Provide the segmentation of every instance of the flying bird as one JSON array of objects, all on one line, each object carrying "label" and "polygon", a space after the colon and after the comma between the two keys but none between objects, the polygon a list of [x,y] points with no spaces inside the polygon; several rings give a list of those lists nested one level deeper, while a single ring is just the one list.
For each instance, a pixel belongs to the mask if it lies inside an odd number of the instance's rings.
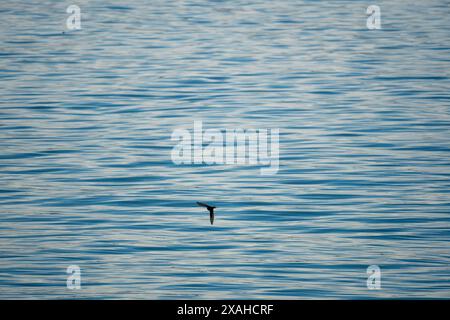
[{"label": "flying bird", "polygon": [[210,219],[211,225],[213,225],[214,219],[214,209],[216,208],[215,206],[211,206],[200,202],[197,202],[198,206],[205,207],[206,207],[210,214]]}]

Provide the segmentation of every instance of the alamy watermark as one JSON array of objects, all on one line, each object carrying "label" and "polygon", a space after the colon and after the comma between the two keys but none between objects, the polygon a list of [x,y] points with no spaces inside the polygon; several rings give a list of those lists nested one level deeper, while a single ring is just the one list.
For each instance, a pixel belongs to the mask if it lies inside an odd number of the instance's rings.
[{"label": "alamy watermark", "polygon": [[265,166],[260,169],[261,175],[273,175],[277,173],[279,168],[279,129],[211,129],[203,130],[203,125],[202,121],[194,121],[193,133],[186,129],[177,129],[173,131],[171,139],[180,142],[172,148],[171,157],[174,164],[202,164],[211,165],[215,164],[238,165],[256,165]]},{"label": "alamy watermark", "polygon": [[379,6],[375,5],[370,5],[366,10],[366,14],[370,16],[366,19],[366,25],[369,30],[374,30],[381,29],[381,10]]},{"label": "alamy watermark", "polygon": [[73,290],[78,289],[76,290],[81,289],[81,270],[79,266],[77,265],[71,265],[67,268],[66,272],[70,275],[67,278],[66,285],[68,289]]},{"label": "alamy watermark", "polygon": [[377,265],[370,265],[367,269],[366,271],[368,275],[367,282],[366,282],[368,290],[377,290],[381,289],[381,270],[379,266]]},{"label": "alamy watermark", "polygon": [[66,25],[67,29],[72,30],[77,30],[81,29],[81,10],[79,6],[75,5],[71,5],[67,7],[66,12],[70,14],[71,14],[66,20]]}]

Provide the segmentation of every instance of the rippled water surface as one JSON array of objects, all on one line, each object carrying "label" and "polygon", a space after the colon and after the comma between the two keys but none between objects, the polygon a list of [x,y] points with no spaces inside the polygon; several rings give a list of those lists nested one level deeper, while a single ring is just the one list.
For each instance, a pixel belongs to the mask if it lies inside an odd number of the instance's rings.
[{"label": "rippled water surface", "polygon": [[[212,298],[408,298],[421,297],[450,298],[450,109],[450,10],[448,1],[380,1],[382,30],[367,30],[366,2],[350,1],[76,1],[81,9],[81,30],[66,30],[67,8],[73,1],[21,1],[0,2],[0,298],[136,298],[141,299]],[[258,166],[209,165],[175,165],[171,159],[171,132],[180,127],[192,129],[195,120],[202,120],[205,128],[280,128],[280,167],[277,175],[261,175]],[[82,290],[66,289],[66,267],[78,264],[82,274]],[[381,268],[381,290],[366,289],[366,268],[373,263]],[[211,226],[205,209],[197,207],[196,200],[217,205],[215,225]]]}]

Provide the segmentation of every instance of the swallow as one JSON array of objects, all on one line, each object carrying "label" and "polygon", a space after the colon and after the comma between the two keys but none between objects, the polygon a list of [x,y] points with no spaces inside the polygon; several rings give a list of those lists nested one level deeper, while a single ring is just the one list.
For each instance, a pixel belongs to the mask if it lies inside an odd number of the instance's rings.
[{"label": "swallow", "polygon": [[214,209],[216,208],[215,206],[211,206],[200,202],[197,202],[197,205],[202,207],[206,207],[210,214],[210,219],[211,225],[213,225],[214,219]]}]

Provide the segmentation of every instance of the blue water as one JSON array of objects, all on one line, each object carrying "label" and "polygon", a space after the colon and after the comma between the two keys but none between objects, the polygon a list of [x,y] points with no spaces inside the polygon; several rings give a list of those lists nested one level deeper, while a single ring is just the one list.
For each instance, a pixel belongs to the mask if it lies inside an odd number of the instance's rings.
[{"label": "blue water", "polygon": [[[273,298],[277,299],[342,298],[450,298],[450,7],[448,1],[375,1],[381,8],[382,30],[366,29],[366,8],[370,3],[358,1],[141,1],[19,1],[0,2],[0,298],[120,298],[155,299]],[[170,156],[174,143],[170,138],[176,127],[192,128],[194,120],[202,120],[205,128],[280,128],[280,169],[276,175],[262,176],[257,166],[208,165],[174,165]],[[81,30],[66,30],[67,8],[72,3],[81,7]],[[66,289],[66,269],[70,264],[81,267],[81,290]],[[366,268],[373,263],[381,268],[381,290],[368,290]],[[217,205],[215,225],[211,226],[206,211],[194,202],[203,201]]]}]

